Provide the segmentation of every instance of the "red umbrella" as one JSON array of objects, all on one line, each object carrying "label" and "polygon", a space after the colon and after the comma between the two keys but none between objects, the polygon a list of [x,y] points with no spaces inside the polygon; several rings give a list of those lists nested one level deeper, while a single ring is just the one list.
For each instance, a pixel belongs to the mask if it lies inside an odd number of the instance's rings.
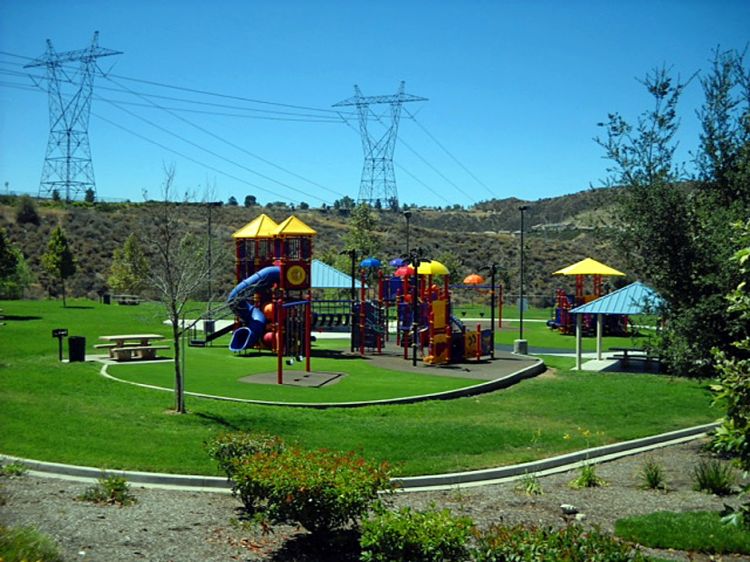
[{"label": "red umbrella", "polygon": [[469,274],[463,281],[464,284],[469,285],[480,285],[485,283],[484,279],[481,275],[477,274]]},{"label": "red umbrella", "polygon": [[395,270],[394,274],[397,276],[401,277],[412,276],[414,273],[414,268],[410,265],[404,265],[406,266],[402,266]]}]

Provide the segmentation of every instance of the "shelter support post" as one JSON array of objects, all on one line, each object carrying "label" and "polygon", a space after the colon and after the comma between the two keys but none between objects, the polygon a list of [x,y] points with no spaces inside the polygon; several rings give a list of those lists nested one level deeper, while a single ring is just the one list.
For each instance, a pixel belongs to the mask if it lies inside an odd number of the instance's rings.
[{"label": "shelter support post", "polygon": [[597,325],[596,348],[597,360],[602,360],[602,347],[603,325],[603,314],[597,314]]},{"label": "shelter support post", "polygon": [[582,365],[582,324],[583,314],[576,314],[576,369],[581,371]]}]

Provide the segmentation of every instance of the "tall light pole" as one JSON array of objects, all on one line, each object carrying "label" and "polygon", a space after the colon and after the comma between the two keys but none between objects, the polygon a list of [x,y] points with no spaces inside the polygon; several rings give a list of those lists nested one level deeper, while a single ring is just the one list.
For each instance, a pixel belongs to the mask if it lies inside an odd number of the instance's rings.
[{"label": "tall light pole", "polygon": [[514,352],[524,354],[528,353],[528,347],[527,342],[523,337],[523,323],[525,279],[525,243],[524,239],[525,229],[524,213],[528,208],[527,204],[518,207],[521,214],[520,243],[520,276],[519,299],[519,339],[515,341]]},{"label": "tall light pole", "polygon": [[413,213],[409,210],[406,210],[402,213],[406,221],[406,250],[405,254],[409,256],[410,248],[410,219]]}]

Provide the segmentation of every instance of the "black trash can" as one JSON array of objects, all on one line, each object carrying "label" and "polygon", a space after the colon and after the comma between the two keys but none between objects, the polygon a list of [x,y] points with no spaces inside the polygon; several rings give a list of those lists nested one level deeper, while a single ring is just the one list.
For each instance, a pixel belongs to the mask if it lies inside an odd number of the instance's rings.
[{"label": "black trash can", "polygon": [[112,304],[111,303],[111,295],[108,293],[106,293],[102,295],[102,300],[103,304],[108,305]]},{"label": "black trash can", "polygon": [[86,341],[85,337],[77,336],[70,336],[68,340],[69,362],[81,362],[85,361],[85,353]]}]

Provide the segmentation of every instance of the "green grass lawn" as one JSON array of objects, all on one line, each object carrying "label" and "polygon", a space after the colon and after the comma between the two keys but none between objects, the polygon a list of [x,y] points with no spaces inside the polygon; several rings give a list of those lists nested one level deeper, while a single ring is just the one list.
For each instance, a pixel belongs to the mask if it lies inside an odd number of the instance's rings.
[{"label": "green grass lawn", "polygon": [[727,553],[750,554],[750,530],[722,523],[720,514],[711,512],[692,512],[684,513],[658,512],[642,516],[634,517],[618,520],[615,525],[615,534],[625,540],[653,548],[674,549],[721,554]]},{"label": "green grass lawn", "polygon": [[[522,383],[506,390],[471,398],[397,406],[382,406],[353,409],[312,410],[229,403],[187,397],[188,415],[171,415],[172,395],[120,383],[99,376],[100,364],[58,363],[56,341],[50,337],[52,328],[67,327],[70,334],[86,336],[89,352],[100,334],[146,332],[167,333],[157,305],[143,304],[136,307],[104,306],[84,301],[73,301],[74,307],[64,309],[59,302],[0,302],[8,322],[0,331],[0,451],[9,454],[54,461],[113,468],[211,474],[218,473],[202,449],[202,442],[220,430],[263,430],[308,448],[358,449],[368,457],[391,461],[400,476],[481,468],[536,459],[599,444],[609,443],[713,421],[720,413],[711,409],[709,394],[703,383],[652,375],[578,373],[571,370],[573,359],[547,358],[558,371]],[[212,375],[202,371],[217,364],[212,358],[222,357],[221,366],[236,359],[220,348],[188,357],[187,390],[193,383],[210,384]],[[236,358],[240,370],[258,358]],[[443,377],[420,377],[418,382],[435,378],[442,385]],[[167,372],[154,374],[167,382]]]}]

